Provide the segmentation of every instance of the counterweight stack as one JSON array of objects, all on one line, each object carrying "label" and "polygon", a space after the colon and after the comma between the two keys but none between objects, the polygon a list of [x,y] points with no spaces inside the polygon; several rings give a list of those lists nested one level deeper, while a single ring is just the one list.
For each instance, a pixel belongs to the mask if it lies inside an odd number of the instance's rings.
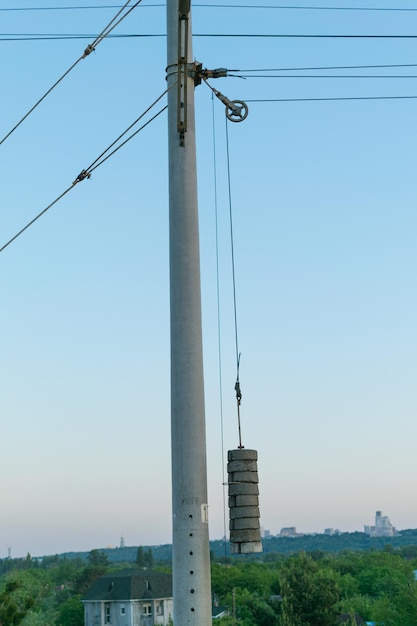
[{"label": "counterweight stack", "polygon": [[235,554],[245,554],[262,552],[262,547],[260,527],[259,496],[257,457],[257,451],[241,448],[228,451],[228,486],[230,521],[230,542],[231,552]]}]

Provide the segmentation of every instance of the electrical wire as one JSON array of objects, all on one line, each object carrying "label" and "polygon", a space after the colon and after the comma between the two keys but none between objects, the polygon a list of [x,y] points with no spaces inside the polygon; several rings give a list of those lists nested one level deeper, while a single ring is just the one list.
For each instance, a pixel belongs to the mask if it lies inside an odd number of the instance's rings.
[{"label": "electrical wire", "polygon": [[103,39],[131,13],[136,7],[140,4],[141,0],[137,0],[134,5],[129,8],[124,15],[117,19],[122,12],[127,8],[131,1],[132,0],[128,0],[125,4],[109,23],[99,36],[97,37],[95,41],[91,44],[93,48]]},{"label": "electrical wire", "polygon": [[[81,35],[72,34],[68,35],[27,35],[4,35],[0,35],[0,41],[3,42],[10,41],[14,42],[19,41],[57,41],[90,39],[92,35],[85,34]],[[115,34],[106,36],[106,39],[129,38],[143,38],[152,37],[165,38],[167,34],[145,34],[123,35],[116,35]]]},{"label": "electrical wire", "polygon": [[233,213],[232,208],[231,178],[230,167],[230,158],[229,143],[227,119],[226,120],[226,147],[227,169],[228,191],[229,210],[230,232],[231,257],[232,271],[233,300],[234,308],[235,343],[237,370],[237,380],[239,380],[239,365],[240,357],[238,337],[237,305],[236,296],[236,287],[235,266],[234,243]]},{"label": "electrical wire", "polygon": [[[278,34],[246,33],[195,33],[192,38],[241,38],[278,39],[349,39],[410,40],[417,39],[417,35],[382,34],[384,35],[372,34],[288,34],[282,33]],[[84,39],[89,39],[92,35],[84,34],[55,34],[51,33],[47,34],[10,34],[0,33],[0,41],[33,41],[38,40],[42,41],[53,40]],[[166,33],[144,34],[139,34],[132,33],[128,34],[120,34],[106,35],[106,38],[122,39],[152,37],[166,37]]]},{"label": "electrical wire", "polygon": [[161,109],[139,128],[122,142],[120,145],[110,152],[111,148],[123,137],[124,137],[135,124],[144,117],[149,110],[177,83],[175,82],[156,99],[134,122],[95,159],[87,168],[83,169],[70,186],[45,208],[31,220],[11,238],[0,248],[0,253],[2,252],[31,226],[51,208],[75,187],[80,182],[91,177],[92,172],[102,165],[106,161],[125,145],[134,137],[167,109],[167,104]]},{"label": "electrical wire", "polygon": [[245,99],[245,102],[257,103],[276,102],[302,102],[325,101],[345,101],[368,100],[396,100],[417,99],[417,95],[412,95],[408,96],[376,96],[354,97],[333,97],[311,98],[288,98],[266,99]]},{"label": "electrical wire", "polygon": [[240,9],[244,8],[255,9],[293,10],[303,10],[326,11],[369,11],[373,12],[377,11],[388,12],[410,12],[417,11],[416,8],[377,7],[350,7],[346,6],[340,7],[313,6],[299,5],[294,6],[284,5],[253,5],[231,4],[226,5],[222,4],[198,4],[192,6],[223,8],[235,8]]},{"label": "electrical wire", "polygon": [[241,74],[240,78],[260,79],[265,78],[288,79],[306,79],[304,78],[311,79],[311,78],[318,79],[408,79],[417,78],[417,75],[356,75],[318,75],[311,74],[307,75],[303,74],[293,75],[288,74],[282,75],[259,75],[257,76]]},{"label": "electrical wire", "polygon": [[92,43],[88,45],[84,52],[70,67],[43,95],[27,112],[15,125],[0,141],[1,146],[12,134],[29,116],[42,102],[64,79],[78,64],[82,60],[86,58],[91,52],[95,50],[98,44],[111,33],[118,24],[130,14],[132,10],[138,6],[142,0],[137,0],[134,5],[129,8],[125,14],[119,17],[123,11],[130,4],[131,0],[127,0],[121,9],[104,28],[99,35],[97,35]]},{"label": "electrical wire", "polygon": [[74,185],[71,185],[52,202],[44,209],[29,222],[10,239],[0,248],[0,253],[2,252],[21,235],[31,226],[43,215],[51,208],[68,193],[73,189]]},{"label": "electrical wire", "polygon": [[416,8],[376,7],[350,7],[346,6],[340,7],[313,6],[299,5],[294,6],[284,5],[264,5],[226,4],[193,4],[193,6],[214,8],[259,9],[288,10],[303,10],[326,11],[369,11],[373,12],[377,11],[388,12],[410,12],[417,11]]},{"label": "electrical wire", "polygon": [[[223,536],[227,537],[226,512],[226,489],[225,454],[224,431],[223,391],[222,351],[222,334],[220,308],[220,280],[219,257],[219,231],[218,208],[217,162],[215,113],[214,94],[212,92],[212,132],[213,154],[213,178],[214,200],[215,236],[216,276],[217,321],[217,336],[218,344],[217,348],[218,356],[219,392],[220,430],[222,465],[222,486],[223,508]],[[227,543],[224,541],[224,561],[226,565],[227,551]],[[225,576],[226,590],[228,587],[228,577],[227,568],[225,568]]]},{"label": "electrical wire", "polygon": [[[207,3],[208,4],[193,3],[193,7],[205,8],[252,9],[287,10],[329,11],[354,11],[387,12],[416,12],[417,8],[399,7],[351,7],[345,6],[341,7],[323,6],[310,6],[300,5],[294,6],[280,5],[219,4],[215,4]],[[92,10],[101,9],[118,8],[122,5],[88,5],[86,6],[43,7],[14,7],[0,8],[0,11],[8,12],[15,11],[33,11],[68,10]],[[167,5],[160,3],[156,3],[151,5],[147,5],[146,8],[163,7]]]},{"label": "electrical wire", "polygon": [[235,388],[237,404],[237,408],[239,449],[243,448],[241,431],[240,408],[242,395],[240,385],[240,356],[238,337],[237,299],[236,294],[236,280],[235,265],[234,242],[233,216],[232,205],[231,179],[230,166],[229,136],[228,131],[228,121],[225,117],[226,149],[227,171],[228,188],[229,210],[230,234],[231,254],[232,276],[233,305],[234,311],[235,342],[236,358],[236,379]]},{"label": "electrical wire", "polygon": [[417,39],[417,35],[398,35],[394,34],[390,35],[360,34],[258,34],[226,33],[222,34],[216,33],[198,33],[193,35],[193,37],[198,37],[229,38],[275,38],[316,39]]},{"label": "electrical wire", "polygon": [[236,73],[244,72],[248,73],[265,72],[276,72],[299,71],[316,71],[333,70],[356,69],[400,68],[417,67],[417,64],[412,63],[410,64],[393,64],[371,65],[331,66],[307,67],[274,68],[254,69],[250,69],[230,70]]},{"label": "electrical wire", "polygon": [[[88,169],[88,173],[92,172],[100,166],[112,156],[126,144],[141,131],[153,121],[161,114],[167,109],[167,105],[161,109],[152,117],[117,147],[100,161],[98,162],[95,161],[96,164]],[[140,119],[139,117],[137,121]]]}]

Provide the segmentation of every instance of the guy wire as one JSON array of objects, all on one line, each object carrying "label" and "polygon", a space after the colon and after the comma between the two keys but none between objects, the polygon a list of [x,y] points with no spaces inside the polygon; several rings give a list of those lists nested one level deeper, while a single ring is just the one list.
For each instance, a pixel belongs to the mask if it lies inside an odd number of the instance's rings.
[{"label": "guy wire", "polygon": [[240,387],[239,373],[240,363],[240,356],[238,338],[237,304],[236,299],[236,285],[235,266],[234,243],[232,204],[231,184],[230,165],[229,136],[228,131],[228,121],[225,117],[227,165],[228,188],[229,208],[230,233],[231,247],[232,277],[233,289],[234,316],[235,336],[236,362],[236,367],[237,373],[235,386],[237,405],[239,448],[243,448],[241,433],[240,407],[242,395]]},{"label": "guy wire", "polygon": [[[225,459],[224,431],[223,396],[222,373],[221,325],[220,308],[220,284],[219,261],[219,242],[218,219],[218,205],[217,182],[217,160],[215,130],[215,120],[214,93],[212,93],[212,129],[213,151],[214,204],[215,224],[216,273],[217,303],[217,321],[218,343],[218,358],[219,380],[220,425],[221,435],[222,476],[223,512],[223,517],[224,537],[227,537],[226,510],[226,498]],[[226,566],[227,553],[227,545],[225,540],[224,545],[224,562]],[[227,589],[228,581],[228,573],[225,566],[225,583]]]}]

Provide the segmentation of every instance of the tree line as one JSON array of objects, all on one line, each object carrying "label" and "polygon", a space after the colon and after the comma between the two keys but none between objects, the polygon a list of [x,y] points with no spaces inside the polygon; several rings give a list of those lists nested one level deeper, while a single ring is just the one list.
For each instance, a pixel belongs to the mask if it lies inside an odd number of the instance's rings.
[{"label": "tree line", "polygon": [[355,552],[349,551],[335,555],[319,551],[311,553],[301,552],[288,556],[276,555],[276,558],[263,563],[243,561],[232,563],[217,563],[212,566],[212,586],[217,602],[229,607],[229,615],[215,622],[220,625],[259,626],[336,626],[343,623],[352,626],[371,622],[379,626],[415,626],[417,622],[417,565],[416,550],[411,558],[389,547],[382,551]]},{"label": "tree line", "polygon": [[[317,550],[310,552],[301,551],[288,555],[268,553],[254,557],[219,558],[212,552],[212,582],[213,604],[224,609],[225,615],[213,623],[219,626],[336,626],[342,623],[351,626],[372,622],[380,626],[415,626],[417,622],[417,546],[408,546],[396,549],[388,545],[382,550],[356,551],[347,550],[338,554]],[[28,554],[24,559],[0,559],[0,626],[83,626],[83,607],[81,599],[95,578],[109,572],[132,566],[170,571],[170,563],[155,560],[151,549],[138,547],[134,562],[112,564],[103,550],[91,550],[86,560],[64,558],[58,555],[35,560]]]}]

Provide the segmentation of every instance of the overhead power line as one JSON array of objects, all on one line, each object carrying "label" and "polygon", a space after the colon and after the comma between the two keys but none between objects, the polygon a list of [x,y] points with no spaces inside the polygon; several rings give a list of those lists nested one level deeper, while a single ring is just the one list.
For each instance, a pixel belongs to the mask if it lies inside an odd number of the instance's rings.
[{"label": "overhead power line", "polygon": [[241,74],[240,78],[252,78],[250,79],[258,78],[260,79],[265,78],[288,79],[359,79],[406,79],[417,78],[417,75],[368,75],[362,74],[340,75],[332,75],[300,74],[292,75],[288,74],[278,75],[255,75],[257,76]]},{"label": "overhead power line", "polygon": [[[0,248],[0,253],[2,252],[31,226],[50,209],[56,204],[75,187],[75,185],[84,180],[91,177],[92,172],[98,168],[133,138],[167,109],[167,104],[140,127],[129,136],[121,143],[119,142],[166,94],[169,90],[177,84],[176,81],[158,97],[133,123],[110,144],[87,168],[83,169],[70,186],[53,201],[32,219]],[[111,150],[117,143],[120,145]]]},{"label": "overhead power line", "polygon": [[[393,12],[412,12],[417,11],[417,8],[401,7],[372,7],[344,6],[340,7],[330,6],[313,6],[299,5],[295,6],[283,5],[264,5],[242,4],[215,4],[209,3],[205,4],[199,3],[194,3],[193,7],[205,8],[228,9],[253,9],[276,10],[296,10],[319,11],[348,11]],[[118,8],[122,5],[88,5],[86,6],[74,6],[52,7],[38,6],[40,7],[11,7],[1,8],[0,11],[10,12],[11,11],[35,11],[74,10],[89,10]],[[166,5],[162,3],[157,3],[150,5],[146,5],[146,8],[165,7]]]},{"label": "overhead power line", "polygon": [[[0,41],[43,41],[76,40],[91,39],[92,35],[85,34],[81,35],[74,34],[66,35],[57,35],[53,34],[43,35],[39,35],[35,34],[31,35],[16,35],[0,34]],[[136,38],[159,37],[166,37],[166,34],[145,34],[123,35],[116,35],[112,34],[105,37],[110,39],[119,38]]]},{"label": "overhead power line", "polygon": [[398,100],[417,99],[417,95],[411,95],[407,96],[375,96],[353,97],[335,97],[301,98],[283,98],[261,99],[245,99],[245,102],[258,103],[283,102],[308,102],[319,101],[334,101],[379,100]]},{"label": "overhead power line", "polygon": [[82,10],[89,9],[87,10],[102,9],[110,9],[119,8],[124,5],[88,5],[86,6],[64,6],[60,7],[54,6],[45,7],[47,6],[29,7],[12,7],[0,8],[0,11],[9,12],[41,11],[69,10]]},{"label": "overhead power line", "polygon": [[330,66],[308,67],[273,68],[253,69],[245,69],[233,70],[233,72],[238,73],[244,72],[248,73],[265,72],[276,72],[299,71],[315,71],[334,70],[357,69],[400,68],[417,67],[416,63],[411,64],[394,64],[372,65],[361,65],[339,66]]},{"label": "overhead power line", "polygon": [[238,34],[234,33],[221,34],[217,33],[197,34],[192,35],[195,37],[244,38],[276,38],[327,39],[417,39],[417,35],[410,35],[388,34],[383,35],[373,34],[288,34],[284,33],[278,34],[254,34],[242,33]]},{"label": "overhead power line", "polygon": [[97,35],[92,43],[88,45],[84,52],[70,67],[43,95],[27,112],[15,125],[0,141],[1,146],[11,135],[29,116],[41,103],[58,85],[78,64],[82,60],[86,58],[90,53],[96,49],[97,45],[111,33],[117,25],[121,23],[131,12],[135,8],[139,5],[142,0],[138,0],[122,15],[123,11],[127,8],[131,1],[132,0],[128,0],[101,32],[99,35]]},{"label": "overhead power line", "polygon": [[417,11],[417,8],[399,7],[372,7],[344,6],[340,7],[330,6],[315,6],[297,5],[293,6],[287,5],[259,5],[231,4],[227,5],[213,4],[198,4],[192,6],[223,8],[236,8],[241,9],[243,8],[258,9],[295,10],[330,11],[367,11],[376,12],[380,11],[385,12],[402,12]]},{"label": "overhead power line", "polygon": [[[295,33],[291,34],[285,33],[273,34],[251,33],[195,33],[192,37],[197,38],[262,38],[266,39],[270,38],[285,39],[289,38],[302,39],[383,39],[412,40],[417,39],[417,35],[391,34],[301,34]],[[93,35],[85,34],[28,33],[24,34],[14,33],[10,34],[4,33],[0,33],[0,41],[17,41],[50,40],[85,39],[93,37]],[[158,37],[166,37],[166,33],[144,34],[129,33],[131,34],[118,34],[106,35],[106,38],[124,39],[133,38]]]}]

